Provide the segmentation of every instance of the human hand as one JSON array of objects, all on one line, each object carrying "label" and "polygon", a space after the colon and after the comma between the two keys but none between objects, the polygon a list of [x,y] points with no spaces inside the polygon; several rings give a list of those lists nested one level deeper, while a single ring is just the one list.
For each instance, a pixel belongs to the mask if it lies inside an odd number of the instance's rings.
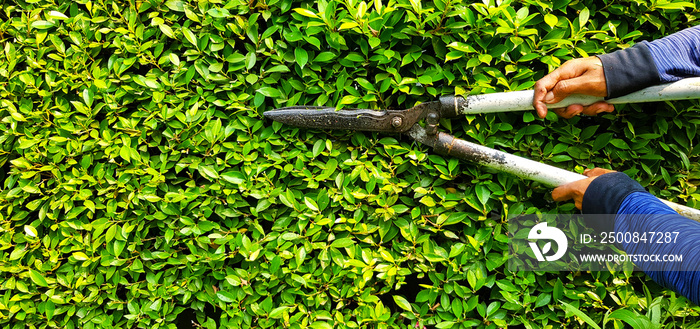
[{"label": "human hand", "polygon": [[[602,63],[598,57],[592,57],[570,60],[535,83],[533,105],[540,118],[545,118],[548,110],[546,104],[554,104],[573,94],[583,94],[602,97],[607,96],[607,88]],[[584,106],[577,104],[571,105],[566,108],[552,109],[561,117],[568,119],[582,113],[591,116],[604,112],[610,112],[614,111],[614,106],[602,101],[588,106]]]},{"label": "human hand", "polygon": [[576,208],[581,209],[583,197],[588,187],[593,180],[599,176],[616,171],[600,168],[595,168],[593,169],[586,169],[583,174],[590,178],[588,178],[559,186],[552,191],[552,197],[554,201],[566,201],[573,198]]}]

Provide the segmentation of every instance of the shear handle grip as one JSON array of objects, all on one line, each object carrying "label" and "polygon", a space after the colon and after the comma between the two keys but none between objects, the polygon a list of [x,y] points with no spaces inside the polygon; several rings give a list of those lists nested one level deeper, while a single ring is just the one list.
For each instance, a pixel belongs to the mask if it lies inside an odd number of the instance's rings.
[{"label": "shear handle grip", "polygon": [[[532,105],[534,94],[533,90],[506,92],[467,96],[466,98],[455,96],[452,101],[456,114],[470,114],[534,110]],[[696,99],[700,98],[700,77],[684,79],[671,83],[649,87],[627,95],[616,98],[605,100],[609,104],[618,104],[651,102]],[[547,108],[562,108],[573,104],[590,105],[596,102],[604,100],[604,98],[586,95],[574,94],[555,104],[549,104]]]}]

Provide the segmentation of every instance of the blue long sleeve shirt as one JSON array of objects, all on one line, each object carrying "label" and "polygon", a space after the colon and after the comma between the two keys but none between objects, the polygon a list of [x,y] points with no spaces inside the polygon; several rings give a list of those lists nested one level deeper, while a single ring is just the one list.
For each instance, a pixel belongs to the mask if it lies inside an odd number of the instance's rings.
[{"label": "blue long sleeve shirt", "polygon": [[642,261],[637,264],[656,282],[685,296],[696,304],[700,304],[700,272],[698,266],[698,260],[700,260],[700,249],[697,244],[700,239],[700,223],[679,215],[652,195],[644,192],[634,192],[625,199],[618,210],[615,223],[615,230],[622,232],[654,232],[655,237],[665,237],[661,239],[656,238],[648,243],[622,242],[622,248],[629,254],[674,255],[683,257],[683,262],[662,262]]},{"label": "blue long sleeve shirt", "polygon": [[700,26],[696,26],[655,41],[646,43],[652,56],[661,82],[670,82],[679,80],[687,77],[700,76]]},{"label": "blue long sleeve shirt", "polygon": [[[629,254],[662,255],[682,255],[684,261],[679,263],[669,263],[658,262],[653,264],[641,262],[637,264],[656,282],[683,295],[700,306],[700,223],[680,215],[653,196],[645,191],[643,187],[623,173],[610,173],[599,177],[592,181],[584,195],[582,210],[584,214],[617,214],[614,222],[599,221],[587,223],[598,231],[629,232],[678,235],[673,243],[621,243],[621,248]],[[603,65],[608,92],[608,98],[614,98],[655,84],[675,81],[686,77],[700,76],[700,25],[676,33],[664,38],[650,42],[642,42],[630,48],[599,56]]]},{"label": "blue long sleeve shirt", "polygon": [[638,183],[623,173],[616,172],[600,176],[591,182],[584,195],[582,210],[584,214],[617,214],[614,222],[604,220],[608,217],[589,217],[589,225],[601,232],[637,233],[639,235],[652,233],[656,237],[667,235],[672,238],[659,243],[649,235],[649,240],[644,242],[632,240],[620,243],[620,247],[628,254],[641,255],[681,255],[683,262],[640,261],[635,264],[643,269],[654,281],[685,296],[695,303],[700,305],[700,254],[700,223],[680,215],[649,193]]},{"label": "blue long sleeve shirt", "polygon": [[643,41],[630,48],[599,56],[603,65],[609,98],[618,97],[643,88],[656,84],[675,81],[689,76],[700,76],[700,26],[695,26],[651,42]]}]

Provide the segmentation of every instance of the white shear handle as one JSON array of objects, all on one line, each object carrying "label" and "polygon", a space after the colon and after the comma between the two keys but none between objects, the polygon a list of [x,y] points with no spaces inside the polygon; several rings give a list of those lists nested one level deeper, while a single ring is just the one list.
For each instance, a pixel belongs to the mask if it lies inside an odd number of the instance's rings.
[{"label": "white shear handle", "polygon": [[[534,110],[532,105],[534,94],[533,90],[522,91],[506,92],[466,96],[462,107],[457,110],[459,114],[470,114]],[[700,77],[696,78],[688,78],[667,84],[653,86],[619,97],[606,100],[608,104],[618,104],[651,102],[694,99],[700,98]],[[601,97],[575,94],[555,104],[548,104],[547,108],[562,108],[574,104],[580,104],[586,106],[605,99]]]}]

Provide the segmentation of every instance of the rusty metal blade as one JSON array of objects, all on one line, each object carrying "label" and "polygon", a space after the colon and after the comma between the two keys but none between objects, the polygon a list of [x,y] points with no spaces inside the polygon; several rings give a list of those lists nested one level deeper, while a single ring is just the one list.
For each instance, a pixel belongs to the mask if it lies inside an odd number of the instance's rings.
[{"label": "rusty metal blade", "polygon": [[420,115],[420,112],[412,115],[409,111],[352,109],[337,110],[332,107],[298,106],[294,106],[268,111],[263,114],[266,118],[286,124],[306,128],[333,129],[339,129],[363,131],[371,131],[395,133],[400,133],[410,129],[414,122],[418,120],[416,114]]}]

